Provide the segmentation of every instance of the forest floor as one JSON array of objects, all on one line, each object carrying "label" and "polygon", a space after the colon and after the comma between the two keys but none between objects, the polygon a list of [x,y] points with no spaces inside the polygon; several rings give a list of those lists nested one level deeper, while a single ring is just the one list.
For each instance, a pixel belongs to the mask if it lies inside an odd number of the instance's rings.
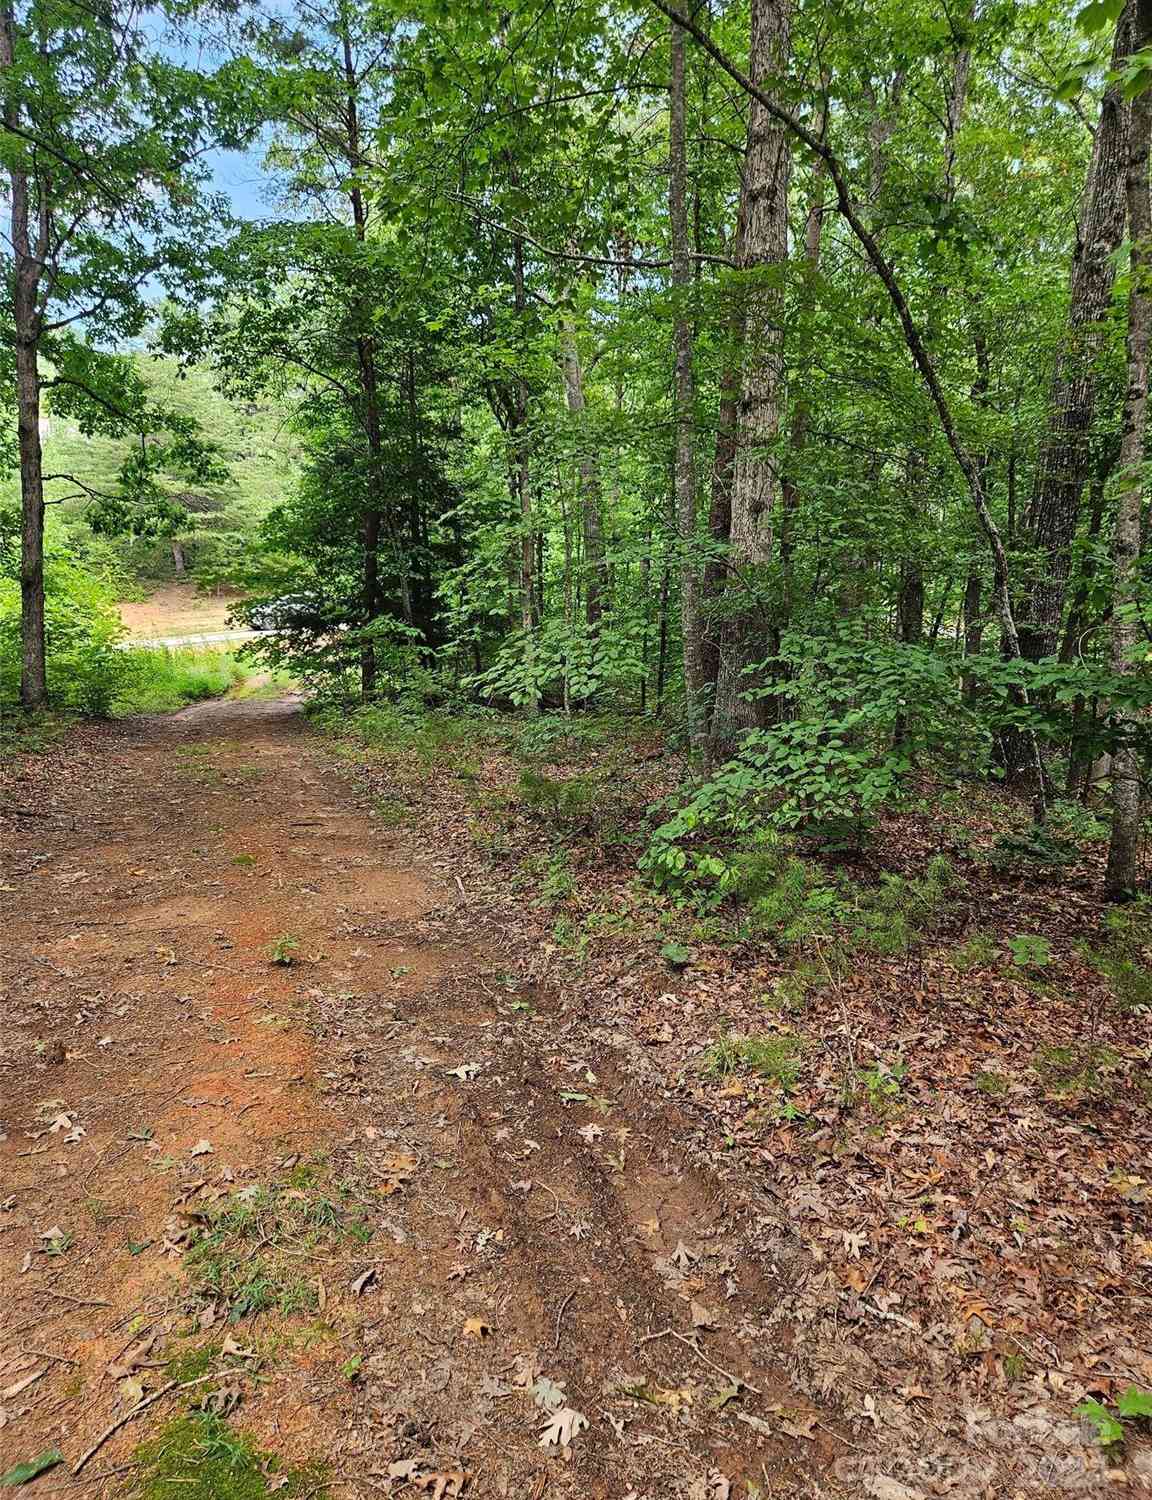
[{"label": "forest floor", "polygon": [[82,729],[0,771],[0,914],[6,931],[0,978],[0,1278],[5,1314],[0,1350],[0,1469],[30,1463],[29,1495],[145,1495],[148,1500],[400,1495],[646,1500],[906,1493],[892,1478],[843,1489],[831,1475],[862,1443],[783,1373],[781,1317],[786,1268],[753,1249],[757,1222],[739,1182],[691,1161],[693,1126],[631,1035],[627,1015],[607,1026],[519,972],[525,933],[506,919],[503,884],[458,848],[440,813],[462,834],[452,798],[437,799],[431,774],[399,815],[308,727],[291,698],[207,703],[171,716]]}]

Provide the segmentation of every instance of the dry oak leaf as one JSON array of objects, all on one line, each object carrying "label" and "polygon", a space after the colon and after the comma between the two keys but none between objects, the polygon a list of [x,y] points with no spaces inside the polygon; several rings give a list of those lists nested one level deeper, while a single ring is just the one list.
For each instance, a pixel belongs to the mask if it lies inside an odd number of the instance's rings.
[{"label": "dry oak leaf", "polygon": [[196,1143],[189,1151],[190,1158],[214,1153],[214,1148],[210,1141],[205,1138]]},{"label": "dry oak leaf", "polygon": [[691,1321],[694,1328],[702,1330],[711,1330],[717,1327],[716,1315],[706,1307],[697,1301],[692,1300],[690,1304]]},{"label": "dry oak leaf", "polygon": [[119,1358],[108,1365],[106,1372],[110,1379],[121,1380],[131,1375],[134,1370],[145,1364],[158,1337],[158,1332],[152,1332],[130,1345]]},{"label": "dry oak leaf", "polygon": [[493,1333],[492,1326],[483,1319],[478,1317],[473,1317],[466,1320],[463,1326],[463,1331],[466,1336],[473,1337],[482,1341]]},{"label": "dry oak leaf", "polygon": [[416,1476],[410,1481],[415,1488],[430,1494],[432,1500],[449,1500],[462,1495],[472,1476],[471,1472],[460,1468],[449,1471],[438,1471]]},{"label": "dry oak leaf", "polygon": [[224,1339],[221,1348],[221,1354],[225,1356],[231,1356],[244,1359],[253,1359],[257,1357],[254,1347],[242,1347],[229,1333]]},{"label": "dry oak leaf", "polygon": [[588,1420],[584,1414],[570,1407],[563,1407],[551,1415],[542,1428],[538,1446],[545,1448],[555,1446],[566,1447],[570,1445],[574,1437],[588,1426]]}]

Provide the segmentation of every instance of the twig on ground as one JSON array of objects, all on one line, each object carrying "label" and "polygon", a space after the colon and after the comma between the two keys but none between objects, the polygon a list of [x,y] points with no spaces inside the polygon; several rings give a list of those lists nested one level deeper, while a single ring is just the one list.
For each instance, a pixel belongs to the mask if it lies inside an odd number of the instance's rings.
[{"label": "twig on ground", "polygon": [[762,1394],[759,1390],[741,1377],[735,1375],[717,1364],[704,1354],[696,1342],[669,1327],[646,1336],[638,1341],[636,1347],[670,1336],[685,1345],[704,1363],[731,1382],[756,1395]]},{"label": "twig on ground", "polygon": [[546,1183],[540,1182],[536,1184],[551,1194],[555,1204],[555,1208],[552,1214],[546,1216],[541,1222],[549,1222],[560,1215],[560,1201],[558,1196],[552,1188]]},{"label": "twig on ground", "polygon": [[568,1306],[577,1293],[575,1288],[563,1299],[557,1314],[555,1336],[553,1348],[557,1351],[560,1347],[561,1327],[563,1318]]},{"label": "twig on ground", "polygon": [[110,1307],[112,1303],[102,1300],[80,1299],[51,1288],[43,1288],[47,1294],[81,1307]]},{"label": "twig on ground", "polygon": [[78,1474],[109,1438],[143,1411],[175,1389],[186,1389],[219,1378],[215,1375],[205,1375],[186,1382],[171,1381],[156,1392],[147,1397],[117,1419],[104,1430],[94,1443],[81,1457],[74,1466],[72,1470],[73,1475]]}]

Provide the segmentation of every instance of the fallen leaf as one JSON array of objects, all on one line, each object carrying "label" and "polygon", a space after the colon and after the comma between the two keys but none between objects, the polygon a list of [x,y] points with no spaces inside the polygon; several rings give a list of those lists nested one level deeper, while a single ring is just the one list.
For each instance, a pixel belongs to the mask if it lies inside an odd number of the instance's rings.
[{"label": "fallen leaf", "polygon": [[142,1337],[134,1343],[121,1355],[107,1366],[106,1372],[110,1379],[121,1380],[130,1375],[146,1361],[154,1346],[158,1337],[157,1331]]},{"label": "fallen leaf", "polygon": [[243,1393],[241,1387],[235,1383],[213,1389],[204,1396],[198,1405],[201,1410],[220,1416],[224,1416],[235,1408],[241,1400]]},{"label": "fallen leaf", "polygon": [[742,1387],[736,1383],[724,1387],[713,1395],[710,1399],[710,1403],[716,1410],[723,1410],[729,1403],[740,1398]]},{"label": "fallen leaf", "polygon": [[705,1330],[715,1329],[717,1325],[716,1320],[716,1315],[700,1303],[696,1301],[691,1301],[690,1306],[691,1321],[694,1328]]},{"label": "fallen leaf", "polygon": [[795,1420],[781,1420],[780,1427],[783,1432],[792,1437],[810,1440],[815,1440],[814,1428],[817,1420],[814,1415],[798,1415]]},{"label": "fallen leaf", "polygon": [[376,1273],[375,1268],[369,1268],[351,1282],[351,1290],[355,1295],[360,1296],[370,1282],[374,1280]]},{"label": "fallen leaf", "polygon": [[538,1445],[543,1448],[554,1446],[569,1446],[574,1438],[588,1426],[588,1419],[580,1412],[570,1407],[563,1407],[551,1415],[542,1428]]},{"label": "fallen leaf", "polygon": [[562,1407],[566,1400],[566,1395],[563,1385],[555,1382],[545,1375],[541,1374],[536,1380],[532,1387],[531,1394],[536,1405],[546,1411],[554,1411]]},{"label": "fallen leaf", "polygon": [[130,1377],[121,1381],[118,1388],[121,1399],[126,1408],[131,1408],[137,1405],[144,1399],[145,1391],[143,1382],[137,1377]]},{"label": "fallen leaf", "polygon": [[15,1487],[24,1484],[63,1462],[63,1455],[57,1447],[53,1446],[32,1459],[16,1465],[0,1477],[0,1486]]},{"label": "fallen leaf", "polygon": [[414,1477],[411,1482],[416,1489],[429,1492],[432,1500],[451,1500],[455,1497],[461,1496],[471,1477],[471,1472],[458,1468],[451,1471],[436,1471]]},{"label": "fallen leaf", "polygon": [[42,1369],[24,1376],[2,1391],[0,1395],[5,1399],[12,1399],[41,1378],[47,1371]]},{"label": "fallen leaf", "polygon": [[476,1063],[465,1063],[453,1069],[447,1070],[448,1075],[466,1081],[474,1079],[481,1069],[481,1065]]},{"label": "fallen leaf", "polygon": [[738,1420],[764,1436],[774,1436],[775,1428],[768,1422],[747,1413],[740,1412],[736,1414]]},{"label": "fallen leaf", "polygon": [[246,1359],[256,1358],[256,1350],[251,1347],[242,1347],[230,1334],[226,1334],[221,1347],[221,1355]]},{"label": "fallen leaf", "polygon": [[202,1139],[191,1148],[189,1155],[191,1157],[197,1157],[214,1153],[214,1148],[210,1141],[206,1139]]},{"label": "fallen leaf", "polygon": [[593,1144],[604,1135],[602,1127],[594,1123],[590,1123],[578,1129],[576,1133],[588,1144]]},{"label": "fallen leaf", "polygon": [[492,1333],[492,1326],[480,1317],[471,1317],[464,1322],[463,1331],[465,1335],[482,1341]]}]

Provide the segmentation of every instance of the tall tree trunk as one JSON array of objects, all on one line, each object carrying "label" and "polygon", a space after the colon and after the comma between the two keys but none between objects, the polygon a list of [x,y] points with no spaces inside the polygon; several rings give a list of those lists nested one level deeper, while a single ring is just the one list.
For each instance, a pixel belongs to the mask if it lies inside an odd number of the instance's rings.
[{"label": "tall tree trunk", "polygon": [[[39,360],[41,321],[39,295],[48,240],[49,222],[42,184],[38,184],[34,246],[32,188],[27,174],[14,165],[8,172],[12,266],[12,305],[21,499],[21,704],[30,711],[47,705],[44,579],[44,501],[42,453],[40,431],[41,391]],[[7,71],[13,67],[16,37],[15,13],[11,0],[0,3],[0,70]],[[7,126],[19,125],[19,103],[5,87],[2,118]]]},{"label": "tall tree trunk", "polygon": [[[1140,634],[1136,605],[1140,553],[1150,348],[1152,344],[1152,206],[1149,195],[1149,154],[1152,143],[1152,94],[1146,88],[1132,100],[1125,189],[1131,256],[1128,306],[1127,381],[1120,455],[1121,486],[1114,520],[1113,555],[1112,668],[1119,674],[1129,675],[1137,671],[1136,650]],[[1132,741],[1137,725],[1137,715],[1123,707],[1113,716],[1119,735],[1113,758],[1113,814],[1105,883],[1106,895],[1117,900],[1132,894],[1136,888],[1141,809],[1140,760]],[[1152,0],[1135,0],[1133,51],[1138,51],[1152,43]]]},{"label": "tall tree trunk", "polygon": [[602,491],[599,466],[587,427],[586,415],[587,405],[581,364],[573,330],[565,328],[562,364],[567,408],[574,421],[578,446],[577,466],[579,482],[585,577],[585,618],[590,631],[596,632],[603,614],[605,597],[605,564],[601,509]]},{"label": "tall tree trunk", "polygon": [[[374,344],[370,334],[361,334],[355,339],[364,431],[369,451],[371,500],[360,525],[363,551],[361,590],[364,624],[369,630],[381,612],[381,600],[379,556],[385,509],[382,493],[384,479],[380,404]],[[357,73],[346,12],[340,11],[338,25],[342,51],[346,104],[342,147],[353,179],[348,194],[356,239],[363,244],[367,236],[367,214],[358,176],[364,165],[360,135],[359,102],[360,80]],[[361,694],[366,700],[375,694],[377,679],[376,643],[368,636],[361,643]],[[401,570],[403,579],[406,623],[411,623],[411,600],[405,568]]]},{"label": "tall tree trunk", "polygon": [[[718,550],[728,545],[731,528],[732,476],[734,466],[740,385],[740,366],[744,335],[744,317],[740,297],[737,293],[728,316],[728,354],[721,372],[716,434],[711,477],[708,529],[714,552],[705,564],[702,586],[702,607],[709,617],[702,621],[701,673],[706,715],[710,722],[714,706],[714,693],[720,666],[720,623],[712,617],[726,584],[727,564]],[[739,261],[743,239],[742,227],[738,224],[733,242],[735,260]]]},{"label": "tall tree trunk", "polygon": [[[1019,624],[1022,654],[1033,661],[1056,651],[1066,591],[1072,542],[1076,531],[1082,492],[1089,472],[1096,399],[1096,366],[1105,336],[1104,322],[1114,286],[1114,254],[1123,237],[1126,209],[1124,180],[1130,112],[1118,82],[1110,84],[1102,98],[1071,271],[1067,326],[1050,387],[1045,432],[1037,462],[1035,483],[1026,518],[1026,532],[1039,557]],[[1111,62],[1114,72],[1133,49],[1134,0],[1130,0],[1117,23]]]},{"label": "tall tree trunk", "polygon": [[[536,545],[527,431],[530,397],[528,381],[522,374],[514,380],[510,422],[511,450],[510,484],[513,500],[518,509],[521,524],[519,582],[521,628],[524,636],[525,665],[530,678],[534,672],[536,639],[535,580]],[[523,319],[527,312],[523,240],[517,236],[513,243],[513,300],[517,319]],[[533,684],[525,705],[529,713],[535,715],[539,710],[539,696]]]},{"label": "tall tree trunk", "polygon": [[704,748],[703,644],[700,611],[700,572],[695,552],[696,530],[696,451],[694,334],[687,301],[692,282],[686,188],[687,167],[685,137],[686,96],[685,37],[681,29],[673,24],[670,31],[671,77],[669,120],[669,214],[672,258],[671,279],[675,303],[673,331],[673,391],[675,431],[671,521],[679,553],[679,576],[686,719],[689,743],[695,751]]},{"label": "tall tree trunk", "polygon": [[[755,94],[749,100],[746,154],[741,192],[744,241],[739,267],[753,285],[745,303],[745,356],[737,418],[737,438],[733,474],[729,566],[751,595],[738,611],[730,611],[721,632],[721,653],[710,736],[710,755],[714,761],[730,754],[742,730],[766,722],[767,710],[762,698],[747,699],[745,694],[765,686],[749,669],[768,651],[767,620],[756,595],[763,595],[765,569],[772,558],[778,486],[777,463],[771,449],[779,435],[783,390],[782,351],[782,289],[774,273],[787,259],[787,198],[791,157],[790,140]],[[753,83],[768,92],[786,64],[789,47],[789,0],[752,0],[749,74]]]},{"label": "tall tree trunk", "polygon": [[[782,480],[779,530],[780,596],[778,615],[773,628],[773,652],[779,654],[783,633],[791,621],[794,591],[793,567],[795,522],[800,496],[797,480],[801,457],[806,446],[810,421],[810,407],[806,385],[813,340],[810,325],[804,333],[798,360],[798,388],[794,393],[785,472]],[[813,177],[805,223],[804,246],[804,278],[801,291],[801,315],[811,318],[815,305],[825,211],[826,174],[823,161],[818,158],[812,165]],[[824,92],[814,124],[815,133],[822,138],[827,128],[827,92],[831,78],[825,73],[820,82]],[[787,698],[780,696],[773,707],[773,717],[778,723],[787,713]]]}]

